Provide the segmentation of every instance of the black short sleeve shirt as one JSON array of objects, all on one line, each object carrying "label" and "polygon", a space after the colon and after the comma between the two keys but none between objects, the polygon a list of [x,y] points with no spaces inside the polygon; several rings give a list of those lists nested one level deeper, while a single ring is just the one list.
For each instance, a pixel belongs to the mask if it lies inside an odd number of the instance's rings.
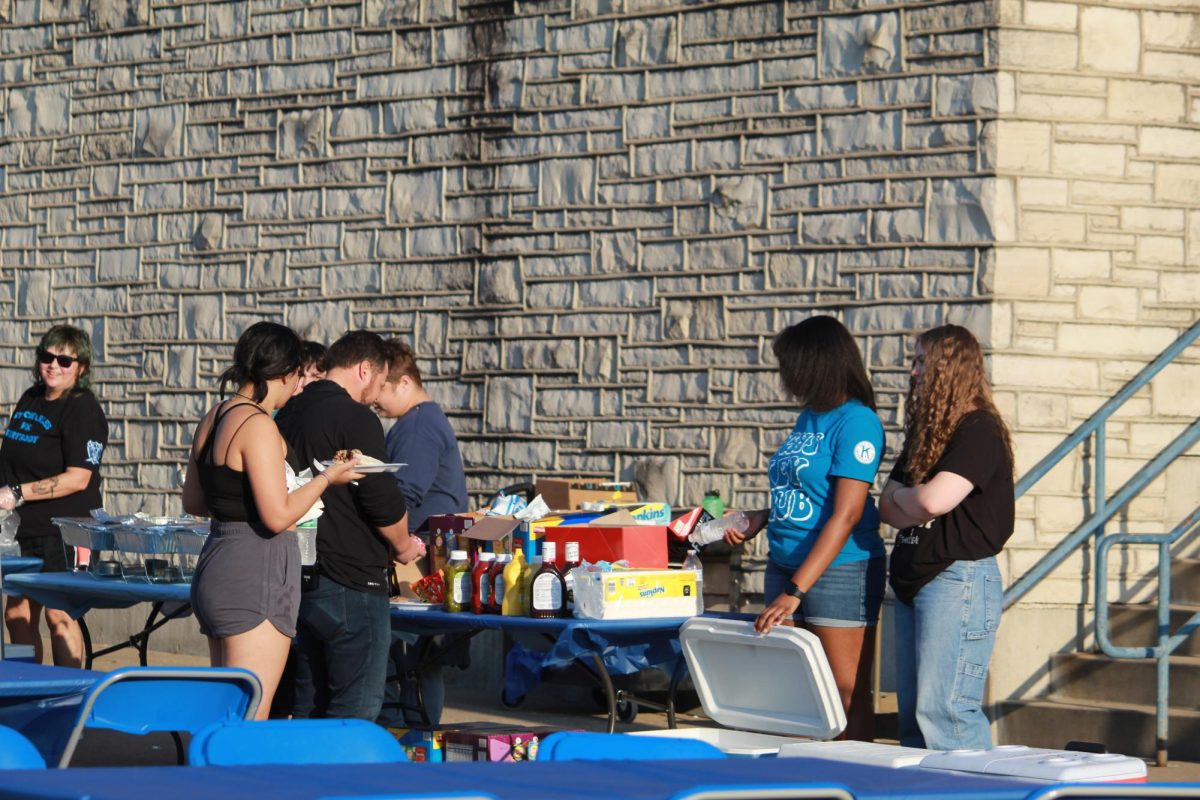
[{"label": "black short sleeve shirt", "polygon": [[[891,554],[890,581],[898,599],[910,603],[922,587],[956,560],[977,560],[998,554],[1013,532],[1015,512],[1013,466],[1008,454],[1003,431],[995,418],[983,411],[975,411],[963,417],[947,445],[946,450],[930,472],[930,477],[940,472],[952,472],[970,481],[974,487],[958,506],[922,527],[912,527],[899,532]],[[912,481],[904,468],[908,454],[907,446],[901,453],[889,478],[910,487]]]},{"label": "black short sleeve shirt", "polygon": [[13,410],[0,449],[0,485],[27,484],[60,475],[72,467],[87,469],[93,473],[84,491],[45,500],[29,500],[17,512],[21,520],[18,539],[57,534],[58,530],[51,521],[52,517],[85,516],[103,504],[100,489],[100,466],[108,440],[108,425],[104,412],[92,392],[85,390],[69,393],[53,401],[45,399],[44,387],[34,386],[24,393]]},{"label": "black short sleeve shirt", "polygon": [[[324,512],[318,519],[317,554],[321,572],[342,585],[372,593],[387,594],[387,570],[391,563],[388,544],[376,529],[398,523],[407,512],[404,497],[394,477],[389,474],[372,474],[352,485],[332,486],[323,492]],[[290,449],[289,458],[297,472],[312,466],[312,461],[330,460],[338,450],[353,449],[384,461],[387,455],[381,422],[369,408],[356,401],[337,383],[323,379],[308,385],[279,411],[276,422]]]}]

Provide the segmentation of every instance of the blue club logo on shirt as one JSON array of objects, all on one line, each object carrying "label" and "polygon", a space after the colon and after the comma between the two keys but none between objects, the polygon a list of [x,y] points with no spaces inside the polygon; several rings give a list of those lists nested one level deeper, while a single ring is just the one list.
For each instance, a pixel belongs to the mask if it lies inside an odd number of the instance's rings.
[{"label": "blue club logo on shirt", "polygon": [[95,465],[99,465],[101,457],[104,447],[103,443],[92,440],[87,441],[87,453],[86,462]]},{"label": "blue club logo on shirt", "polygon": [[876,452],[875,447],[871,442],[864,440],[855,445],[853,452],[856,459],[863,464],[869,464],[874,461]]}]

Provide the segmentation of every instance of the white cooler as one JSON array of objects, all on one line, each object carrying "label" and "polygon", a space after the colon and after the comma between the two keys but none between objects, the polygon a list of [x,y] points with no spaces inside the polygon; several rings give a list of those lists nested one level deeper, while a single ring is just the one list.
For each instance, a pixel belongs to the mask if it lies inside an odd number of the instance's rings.
[{"label": "white cooler", "polygon": [[928,756],[940,753],[932,750],[880,743],[848,740],[844,741],[810,741],[789,743],[780,748],[778,757],[808,757],[893,768],[915,767],[921,765],[924,759]]},{"label": "white cooler", "polygon": [[1002,776],[1038,779],[1057,782],[1145,782],[1147,778],[1147,766],[1141,759],[1115,754],[1102,754],[1035,748],[1018,745],[1005,745],[983,750],[956,750],[933,753],[921,762],[921,768]]},{"label": "white cooler", "polygon": [[706,714],[724,727],[643,731],[628,735],[698,739],[712,744],[730,756],[776,756],[782,746],[794,744],[797,737],[828,739],[838,735],[847,725],[833,676],[817,636],[806,630],[778,625],[764,635],[755,632],[751,621],[697,617],[687,621],[680,629],[680,641],[694,684]]}]

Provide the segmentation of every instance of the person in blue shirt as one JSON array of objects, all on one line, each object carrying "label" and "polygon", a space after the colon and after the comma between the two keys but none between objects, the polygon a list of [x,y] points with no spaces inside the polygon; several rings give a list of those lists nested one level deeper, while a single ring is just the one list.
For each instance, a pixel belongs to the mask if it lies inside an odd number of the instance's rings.
[{"label": "person in blue shirt", "polygon": [[[389,375],[375,406],[380,415],[396,419],[386,436],[388,462],[406,464],[395,476],[408,505],[410,532],[425,529],[431,516],[462,512],[469,508],[464,468],[456,436],[445,414],[424,388],[413,349],[400,339],[391,339],[386,342],[389,353]],[[426,722],[414,714],[416,689],[409,677],[416,674],[429,724],[436,724],[440,717],[444,693],[441,665],[462,665],[467,656],[462,646],[448,652],[443,650],[444,637],[417,637],[393,631],[383,709],[376,722],[388,727],[408,727]]]},{"label": "person in blue shirt", "polygon": [[769,461],[770,508],[749,513],[750,525],[744,535],[728,529],[725,539],[733,546],[767,528],[768,560],[764,577],[764,609],[756,621],[756,629],[762,633],[779,624],[802,626],[819,636],[834,675],[848,721],[844,738],[870,740],[874,737],[874,717],[870,689],[877,622],[883,598],[886,567],[879,513],[870,494],[884,446],[884,430],[875,410],[874,395],[858,347],[848,330],[832,316],[813,316],[780,332],[773,344],[783,387],[802,408],[792,432]]}]

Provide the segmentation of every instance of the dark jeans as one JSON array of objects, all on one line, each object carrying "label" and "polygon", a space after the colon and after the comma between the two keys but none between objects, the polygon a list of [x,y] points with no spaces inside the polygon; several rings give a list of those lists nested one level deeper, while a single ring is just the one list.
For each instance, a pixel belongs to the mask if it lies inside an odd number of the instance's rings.
[{"label": "dark jeans", "polygon": [[299,611],[293,716],[299,718],[357,718],[373,721],[378,717],[382,704],[390,638],[389,602],[387,595],[366,593],[343,586],[323,574],[318,587],[303,592]]}]

